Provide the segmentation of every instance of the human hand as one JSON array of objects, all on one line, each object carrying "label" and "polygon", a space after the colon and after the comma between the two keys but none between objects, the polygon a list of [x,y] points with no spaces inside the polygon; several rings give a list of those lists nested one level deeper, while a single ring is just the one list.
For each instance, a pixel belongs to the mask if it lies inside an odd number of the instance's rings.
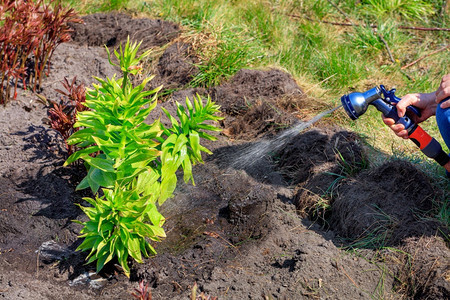
[{"label": "human hand", "polygon": [[450,97],[450,74],[448,74],[442,77],[441,83],[435,94],[436,96],[436,103],[440,103],[442,100],[443,102],[439,105],[444,109],[450,107],[450,99],[445,100],[444,102],[443,100],[447,98]]},{"label": "human hand", "polygon": [[[411,105],[417,106],[421,112],[421,118],[414,114],[408,114],[409,118],[410,116],[416,124],[424,121],[435,114],[437,105],[435,101],[436,93],[420,94],[422,93],[416,93],[414,94],[407,94],[398,102],[396,106],[398,113],[398,117],[403,117],[406,112],[406,108]],[[408,139],[408,133],[403,124],[395,124],[395,121],[393,119],[382,116],[383,122],[391,128],[397,136],[402,137],[400,138]],[[448,83],[450,88],[450,80]]]}]

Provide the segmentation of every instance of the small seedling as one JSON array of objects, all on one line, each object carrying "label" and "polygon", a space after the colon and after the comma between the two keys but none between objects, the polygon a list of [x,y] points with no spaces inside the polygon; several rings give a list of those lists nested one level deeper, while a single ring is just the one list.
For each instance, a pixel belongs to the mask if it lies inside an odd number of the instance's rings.
[{"label": "small seedling", "polygon": [[135,292],[132,293],[132,296],[139,300],[152,300],[152,295],[150,290],[148,286],[148,282],[144,284],[144,280],[140,280],[142,281],[139,281],[139,285],[137,289],[134,289]]},{"label": "small seedling", "polygon": [[89,109],[83,104],[86,98],[85,93],[85,88],[84,84],[75,85],[76,77],[74,77],[70,83],[65,77],[62,83],[65,91],[58,89],[55,90],[64,96],[63,97],[60,102],[49,101],[52,107],[49,109],[48,113],[50,121],[50,126],[61,134],[64,139],[69,156],[74,152],[74,147],[66,142],[69,137],[79,129],[73,127],[76,122],[76,113]]}]

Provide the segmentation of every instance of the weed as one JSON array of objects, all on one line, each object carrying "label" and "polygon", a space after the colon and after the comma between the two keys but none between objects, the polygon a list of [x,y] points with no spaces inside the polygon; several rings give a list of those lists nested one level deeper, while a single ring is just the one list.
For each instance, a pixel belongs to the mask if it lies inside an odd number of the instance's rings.
[{"label": "weed", "polygon": [[[353,149],[349,149],[351,150],[353,155],[351,155],[352,161],[350,161],[346,160],[344,156],[342,154],[338,149],[334,149],[337,156],[337,162],[340,167],[342,176],[347,177],[352,177],[356,175],[363,170],[368,169],[369,165],[368,161],[363,154],[361,157],[360,155],[356,155],[353,153]],[[361,160],[356,160],[360,156]]]}]

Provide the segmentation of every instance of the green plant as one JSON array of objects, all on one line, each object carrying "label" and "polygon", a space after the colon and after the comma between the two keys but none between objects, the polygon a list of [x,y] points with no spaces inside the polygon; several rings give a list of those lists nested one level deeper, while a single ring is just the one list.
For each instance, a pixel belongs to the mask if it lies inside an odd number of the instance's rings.
[{"label": "green plant", "polygon": [[368,168],[369,167],[369,163],[367,159],[362,152],[361,154],[355,153],[353,149],[349,149],[352,153],[351,157],[352,161],[348,161],[336,147],[334,152],[337,157],[337,162],[340,168],[340,176],[349,177],[356,176],[360,172]]},{"label": "green plant", "polygon": [[[80,237],[86,238],[77,250],[90,250],[88,263],[97,261],[97,271],[101,270],[105,263],[116,257],[127,276],[129,276],[128,257],[132,257],[138,262],[156,252],[146,239],[157,241],[166,234],[162,228],[164,217],[158,212],[157,203],[160,205],[172,195],[177,183],[176,171],[181,167],[184,172],[184,180],[193,182],[192,165],[198,162],[203,162],[201,152],[212,153],[200,144],[200,138],[215,140],[216,138],[204,132],[220,130],[206,122],[222,119],[215,115],[220,108],[208,99],[204,106],[200,96],[194,97],[194,104],[186,98],[186,110],[181,104],[177,103],[178,122],[167,110],[163,109],[173,126],[167,129],[158,119],[149,125],[143,122],[157,105],[157,93],[162,87],[149,91],[144,91],[144,87],[153,77],[145,78],[140,85],[133,87],[130,77],[139,73],[141,69],[140,61],[151,52],[148,51],[137,57],[137,53],[140,45],[127,40],[125,46],[114,52],[123,75],[122,78],[95,79],[101,84],[94,84],[94,89],[87,89],[85,105],[91,110],[77,112],[77,122],[74,127],[85,127],[72,135],[67,141],[70,145],[75,145],[80,149],[69,157],[65,164],[69,164],[79,159],[83,159],[88,170],[86,177],[78,184],[77,189],[90,188],[96,194],[95,198],[83,198],[93,206],[80,206],[89,218],[88,222],[77,222],[84,226]],[[107,48],[109,60],[113,64],[110,53]],[[99,153],[94,158],[91,153]]]}]

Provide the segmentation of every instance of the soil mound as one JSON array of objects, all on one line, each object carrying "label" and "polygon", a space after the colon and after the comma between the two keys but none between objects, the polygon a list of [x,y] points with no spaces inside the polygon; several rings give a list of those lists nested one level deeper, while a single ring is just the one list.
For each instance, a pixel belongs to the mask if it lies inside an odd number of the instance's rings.
[{"label": "soil mound", "polygon": [[[274,155],[281,174],[283,174],[290,184],[295,185],[309,181],[310,188],[313,188],[312,192],[319,192],[318,187],[327,188],[320,185],[320,180],[315,176],[320,176],[326,172],[340,175],[344,172],[348,172],[352,171],[357,174],[359,168],[364,164],[364,159],[359,139],[356,134],[337,128],[315,128],[305,133],[300,134],[291,139],[283,149]],[[352,168],[352,170],[345,170],[345,168]],[[326,184],[330,184],[328,180]]]},{"label": "soil mound", "polygon": [[[437,232],[437,225],[433,222],[420,218],[420,214],[431,209],[435,193],[427,177],[408,162],[402,161],[393,161],[384,164],[375,169],[364,172],[355,178],[346,180],[338,189],[338,195],[332,205],[332,228],[342,236],[354,240],[368,240],[368,247],[387,246],[398,246],[403,239],[414,236],[433,235]],[[379,237],[374,242],[371,237]]]},{"label": "soil mound", "polygon": [[399,288],[404,290],[406,294],[415,299],[450,299],[450,282],[449,278],[450,270],[450,251],[442,238],[434,236],[428,237],[414,237],[408,238],[404,241],[404,245],[401,249],[407,253],[402,255],[404,262],[403,267],[398,274],[399,282]]},{"label": "soil mound", "polygon": [[211,89],[210,93],[213,100],[219,104],[221,108],[228,116],[224,121],[225,133],[236,138],[242,138],[247,139],[261,136],[264,134],[272,134],[293,124],[296,120],[295,116],[285,110],[285,103],[281,100],[287,96],[296,97],[291,101],[296,101],[302,98],[303,93],[293,78],[288,74],[280,70],[251,70],[243,69],[238,72],[228,82]]},{"label": "soil mound", "polygon": [[118,46],[121,42],[126,41],[128,36],[134,41],[143,41],[141,47],[145,49],[166,44],[180,35],[180,29],[177,24],[170,22],[161,20],[141,19],[134,19],[130,16],[122,13],[112,14],[97,13],[97,14],[88,15],[81,18],[85,24],[74,23],[70,25],[74,30],[72,37],[73,42],[80,45],[95,46],[102,46],[114,47]]},{"label": "soil mound", "polygon": [[221,85],[212,91],[213,99],[221,105],[224,112],[231,116],[241,114],[247,111],[250,106],[253,105],[255,100],[265,100],[277,98],[283,95],[296,94],[302,94],[302,92],[292,77],[288,74],[280,70],[270,70],[268,71],[243,69],[234,75],[229,82]]},{"label": "soil mound", "polygon": [[154,88],[160,85],[163,85],[163,89],[169,92],[186,86],[198,72],[198,68],[194,65],[197,61],[195,54],[193,53],[192,46],[188,44],[180,42],[178,42],[169,46],[163,53],[158,62],[156,69],[156,77],[149,84]]}]

